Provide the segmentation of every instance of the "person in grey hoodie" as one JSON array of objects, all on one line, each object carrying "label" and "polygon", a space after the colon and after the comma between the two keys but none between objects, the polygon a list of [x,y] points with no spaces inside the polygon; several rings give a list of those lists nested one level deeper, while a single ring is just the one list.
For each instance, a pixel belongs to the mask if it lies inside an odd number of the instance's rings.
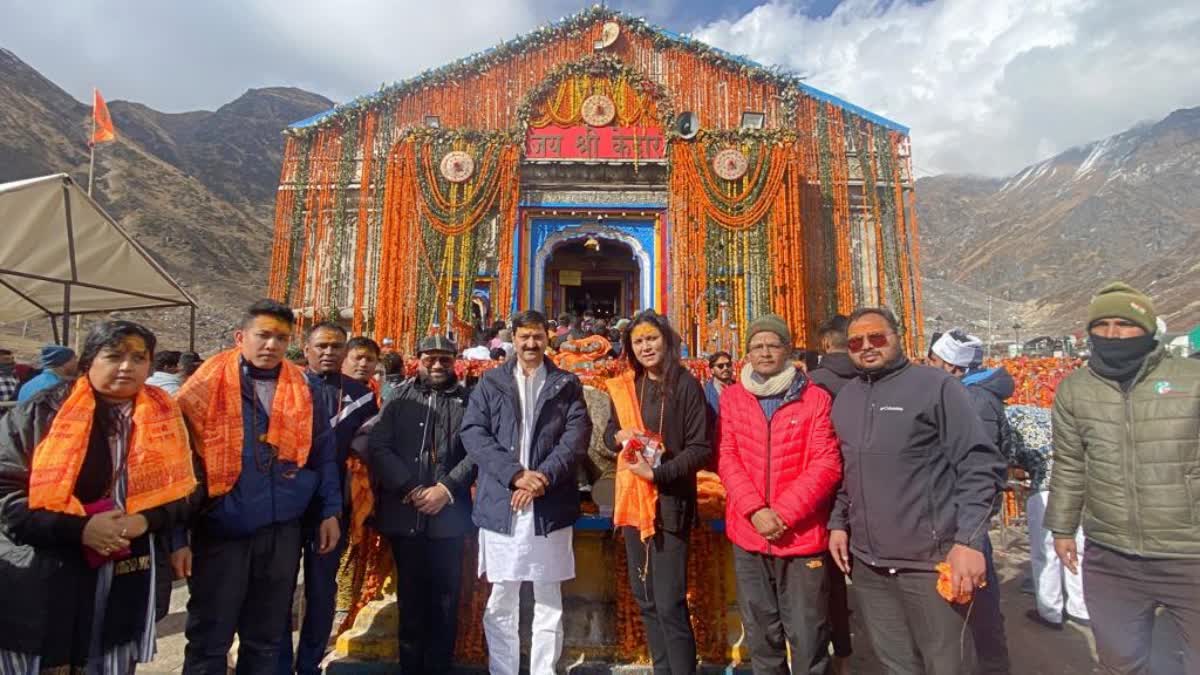
[{"label": "person in grey hoodie", "polygon": [[176,394],[183,383],[184,377],[180,372],[180,362],[181,352],[163,350],[154,355],[154,373],[146,380],[145,384],[158,387],[162,389],[172,396]]},{"label": "person in grey hoodie", "polygon": [[[1005,414],[1005,401],[1014,394],[1015,384],[1013,378],[1004,368],[983,369],[983,344],[980,339],[956,328],[942,334],[930,349],[929,363],[957,377],[964,385],[987,435],[1010,462],[1012,431]],[[983,550],[987,565],[987,584],[976,596],[975,610],[970,621],[979,660],[978,672],[982,675],[1004,675],[1010,672],[1010,661],[1007,648],[1004,618],[1000,608],[999,584],[990,537],[985,537]]]},{"label": "person in grey hoodie", "polygon": [[961,383],[946,371],[913,365],[902,352],[899,323],[888,309],[863,307],[850,316],[847,346],[861,377],[845,385],[834,401],[833,420],[843,450],[844,478],[830,520],[830,551],[837,566],[848,574],[874,651],[890,674],[960,675],[974,671],[976,658],[973,636],[963,630],[970,604],[950,604],[937,593],[938,564],[946,561],[955,593],[973,593],[985,584],[986,562],[983,552],[988,520],[996,504],[1005,471],[1005,461],[984,430]]}]

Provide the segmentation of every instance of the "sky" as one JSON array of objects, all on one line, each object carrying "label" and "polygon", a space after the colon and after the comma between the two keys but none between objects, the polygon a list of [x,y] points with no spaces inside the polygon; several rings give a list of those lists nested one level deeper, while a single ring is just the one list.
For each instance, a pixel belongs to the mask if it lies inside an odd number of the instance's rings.
[{"label": "sky", "polygon": [[[1200,103],[1200,2],[1193,0],[648,0],[617,0],[609,5],[765,64],[781,66],[805,76],[809,84],[911,127],[916,167],[921,174],[952,172],[1004,176],[1048,156]],[[342,101],[482,49],[577,11],[585,4],[558,0],[207,0],[203,2],[121,2],[0,0],[0,43],[82,101],[97,85],[108,100],[134,100],[164,111],[214,109],[256,86],[296,86]]]}]

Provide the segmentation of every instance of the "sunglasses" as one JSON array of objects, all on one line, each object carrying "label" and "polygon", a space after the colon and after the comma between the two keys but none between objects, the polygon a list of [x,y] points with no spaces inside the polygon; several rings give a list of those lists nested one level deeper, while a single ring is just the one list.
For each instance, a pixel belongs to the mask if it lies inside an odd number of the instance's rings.
[{"label": "sunglasses", "polygon": [[440,363],[444,366],[452,366],[455,360],[455,357],[447,355],[437,356],[424,355],[419,358],[423,366],[430,367],[436,363]]},{"label": "sunglasses", "polygon": [[732,362],[719,362],[712,365],[713,369],[721,369],[728,368],[732,366]]},{"label": "sunglasses", "polygon": [[866,347],[866,343],[875,348],[882,348],[888,345],[889,341],[888,334],[884,333],[871,333],[865,336],[855,336],[848,339],[847,345],[850,352],[855,353],[863,351]]}]

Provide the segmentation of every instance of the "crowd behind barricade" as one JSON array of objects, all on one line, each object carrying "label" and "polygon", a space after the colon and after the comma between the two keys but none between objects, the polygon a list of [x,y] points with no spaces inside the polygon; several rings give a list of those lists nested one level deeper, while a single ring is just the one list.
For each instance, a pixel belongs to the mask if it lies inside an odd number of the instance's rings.
[{"label": "crowd behind barricade", "polygon": [[[524,311],[471,337],[437,332],[420,340],[412,359],[330,321],[298,328],[291,309],[267,299],[250,306],[233,332],[233,348],[208,356],[158,349],[156,336],[140,324],[112,319],[92,326],[79,353],[51,344],[41,350],[37,369],[15,363],[11,350],[0,349],[0,401],[15,401],[0,422],[0,673],[80,672],[123,675],[152,660],[174,578],[189,583],[183,673],[225,673],[235,635],[239,673],[316,673],[327,653],[344,561],[363,561],[372,536],[392,552],[399,614],[399,667],[403,673],[445,673],[453,663],[466,546],[477,541],[477,575],[491,584],[481,622],[490,673],[521,671],[521,587],[533,585],[527,669],[541,675],[559,668],[564,639],[563,582],[575,578],[574,526],[581,513],[579,467],[595,438],[615,460],[610,504],[654,672],[696,673],[699,653],[688,602],[689,532],[699,524],[697,476],[714,469],[724,490],[724,533],[730,543],[748,660],[755,673],[848,673],[851,599],[875,656],[889,674],[1012,673],[989,529],[1014,479],[1025,488],[1035,602],[1027,618],[1055,631],[1069,620],[1090,628],[1105,672],[1146,673],[1155,621],[1173,621],[1181,638],[1184,671],[1200,670],[1200,362],[1165,354],[1151,297],[1117,282],[1098,291],[1086,314],[1092,356],[1086,366],[1056,374],[1054,396],[1011,399],[1020,386],[1002,365],[985,363],[982,340],[956,328],[936,336],[925,354],[905,355],[900,326],[887,308],[865,307],[821,324],[819,350],[798,350],[785,320],[772,314],[755,318],[737,348],[688,361],[670,319],[651,310],[617,320]],[[302,568],[304,603],[298,642],[292,642],[293,600]],[[366,593],[357,574],[350,594]],[[590,383],[604,398],[584,396]]]}]

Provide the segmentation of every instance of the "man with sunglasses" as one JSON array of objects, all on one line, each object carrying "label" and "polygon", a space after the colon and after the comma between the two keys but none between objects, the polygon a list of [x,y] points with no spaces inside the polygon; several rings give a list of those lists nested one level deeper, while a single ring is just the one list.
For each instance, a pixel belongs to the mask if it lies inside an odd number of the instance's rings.
[{"label": "man with sunglasses", "polygon": [[425,337],[418,346],[418,376],[404,382],[385,406],[368,438],[368,466],[376,494],[374,527],[391,543],[397,568],[397,597],[400,614],[399,641],[401,670],[405,673],[446,673],[451,667],[455,643],[464,540],[472,528],[470,488],[475,479],[475,467],[465,451],[459,433],[467,402],[467,389],[457,380],[454,368],[457,346],[441,335]]},{"label": "man with sunglasses", "polygon": [[728,351],[718,351],[709,356],[708,361],[712,377],[704,386],[704,392],[707,405],[714,420],[719,413],[719,402],[720,396],[724,389],[735,382],[735,377],[732,357]]},{"label": "man with sunglasses", "polygon": [[1005,473],[1005,462],[982,426],[961,383],[946,371],[913,365],[902,352],[898,322],[887,308],[862,308],[850,316],[847,346],[860,376],[841,389],[833,405],[833,421],[843,449],[844,477],[830,521],[830,549],[836,564],[849,575],[873,648],[886,670],[894,674],[959,675],[975,671],[975,650],[970,631],[964,631],[969,605],[950,604],[937,593],[938,563],[948,562],[953,590],[970,594],[985,583],[986,563],[981,549]]},{"label": "man with sunglasses", "polygon": [[[1058,386],[1052,411],[1053,461],[1044,525],[1053,535],[1055,552],[1072,574],[1081,574],[1101,669],[1109,673],[1143,673],[1149,671],[1155,621],[1170,618],[1182,641],[1183,663],[1164,671],[1200,673],[1200,438],[1200,362],[1170,357],[1160,339],[1153,300],[1143,293],[1119,281],[1102,288],[1090,302],[1087,315],[1091,356],[1086,367],[1074,371]],[[1079,550],[1075,534],[1082,524],[1086,552]]]}]

